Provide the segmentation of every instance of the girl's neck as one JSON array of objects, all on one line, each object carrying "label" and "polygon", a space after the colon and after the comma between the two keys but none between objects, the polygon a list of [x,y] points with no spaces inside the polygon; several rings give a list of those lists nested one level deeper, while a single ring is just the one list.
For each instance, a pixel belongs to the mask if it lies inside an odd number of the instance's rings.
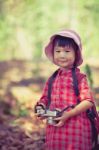
[{"label": "girl's neck", "polygon": [[64,71],[68,71],[72,69],[73,67],[68,68],[64,68],[60,67],[60,69]]}]

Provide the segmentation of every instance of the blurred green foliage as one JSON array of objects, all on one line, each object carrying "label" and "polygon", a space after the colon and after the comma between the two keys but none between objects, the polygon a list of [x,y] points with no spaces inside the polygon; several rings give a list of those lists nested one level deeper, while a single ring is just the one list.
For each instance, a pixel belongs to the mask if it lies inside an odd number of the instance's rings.
[{"label": "blurred green foliage", "polygon": [[0,60],[11,59],[21,59],[19,58],[27,59],[31,59],[38,58],[42,57],[42,50],[45,43],[45,41],[47,41],[49,36],[54,32],[62,28],[70,28],[75,30],[80,33],[81,37],[83,41],[84,47],[86,49],[86,53],[84,52],[85,57],[87,58],[94,57],[98,59],[98,52],[99,46],[98,41],[99,29],[98,31],[99,25],[99,18],[98,20],[99,12],[99,1],[97,0],[72,0],[72,2],[69,0],[63,0],[59,1],[55,0],[46,0],[48,1],[40,0],[4,0],[0,0]]},{"label": "blurred green foliage", "polygon": [[86,63],[84,70],[86,74],[88,76],[88,80],[91,88],[92,87],[93,89],[93,83],[92,72],[90,66],[87,64]]}]

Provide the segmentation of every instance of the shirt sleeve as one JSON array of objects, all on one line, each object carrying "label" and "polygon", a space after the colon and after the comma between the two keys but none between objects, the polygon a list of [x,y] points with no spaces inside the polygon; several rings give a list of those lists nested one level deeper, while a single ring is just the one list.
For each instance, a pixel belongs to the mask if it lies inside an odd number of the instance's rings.
[{"label": "shirt sleeve", "polygon": [[87,100],[93,102],[94,102],[94,99],[92,91],[88,84],[88,83],[86,75],[83,75],[80,80],[79,85],[80,97],[80,101]]},{"label": "shirt sleeve", "polygon": [[37,103],[38,104],[40,104],[44,106],[45,108],[47,106],[48,102],[48,86],[49,78],[45,84],[42,94],[42,96],[41,97]]}]

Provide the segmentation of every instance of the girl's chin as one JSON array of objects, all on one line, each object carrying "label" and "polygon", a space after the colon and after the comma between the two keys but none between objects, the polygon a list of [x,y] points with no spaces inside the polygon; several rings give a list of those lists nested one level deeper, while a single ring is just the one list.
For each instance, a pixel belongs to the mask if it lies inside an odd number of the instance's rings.
[{"label": "girl's chin", "polygon": [[62,68],[64,68],[68,69],[72,68],[73,65],[71,64],[63,64],[55,62],[56,65]]},{"label": "girl's chin", "polygon": [[57,64],[60,68],[67,69],[71,69],[72,67],[72,65],[63,65]]}]

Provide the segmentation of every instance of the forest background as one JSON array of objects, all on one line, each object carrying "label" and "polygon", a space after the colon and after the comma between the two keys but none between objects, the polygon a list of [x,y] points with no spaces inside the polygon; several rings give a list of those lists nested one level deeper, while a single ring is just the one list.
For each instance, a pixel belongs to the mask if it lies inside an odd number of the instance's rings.
[{"label": "forest background", "polygon": [[[95,100],[97,105],[97,109],[99,109],[99,81],[98,77],[99,71],[99,41],[98,43],[99,35],[99,0],[49,0],[43,1],[45,0],[0,0],[0,122],[1,124],[0,129],[2,129],[2,126],[7,129],[8,133],[0,132],[1,144],[0,146],[1,150],[7,147],[7,149],[11,150],[11,147],[17,149],[29,150],[44,149],[40,147],[43,145],[43,139],[45,135],[45,123],[37,121],[33,112],[33,108],[40,96],[46,80],[54,71],[57,67],[47,60],[43,52],[44,46],[49,39],[50,35],[59,30],[68,28],[74,30],[80,34],[82,40],[83,46],[83,52],[84,62],[81,67],[82,71],[86,72],[88,76],[89,82],[93,90],[95,96]],[[19,139],[21,134],[25,134],[21,138],[22,144]],[[15,137],[11,139],[5,137],[14,137]]]}]

